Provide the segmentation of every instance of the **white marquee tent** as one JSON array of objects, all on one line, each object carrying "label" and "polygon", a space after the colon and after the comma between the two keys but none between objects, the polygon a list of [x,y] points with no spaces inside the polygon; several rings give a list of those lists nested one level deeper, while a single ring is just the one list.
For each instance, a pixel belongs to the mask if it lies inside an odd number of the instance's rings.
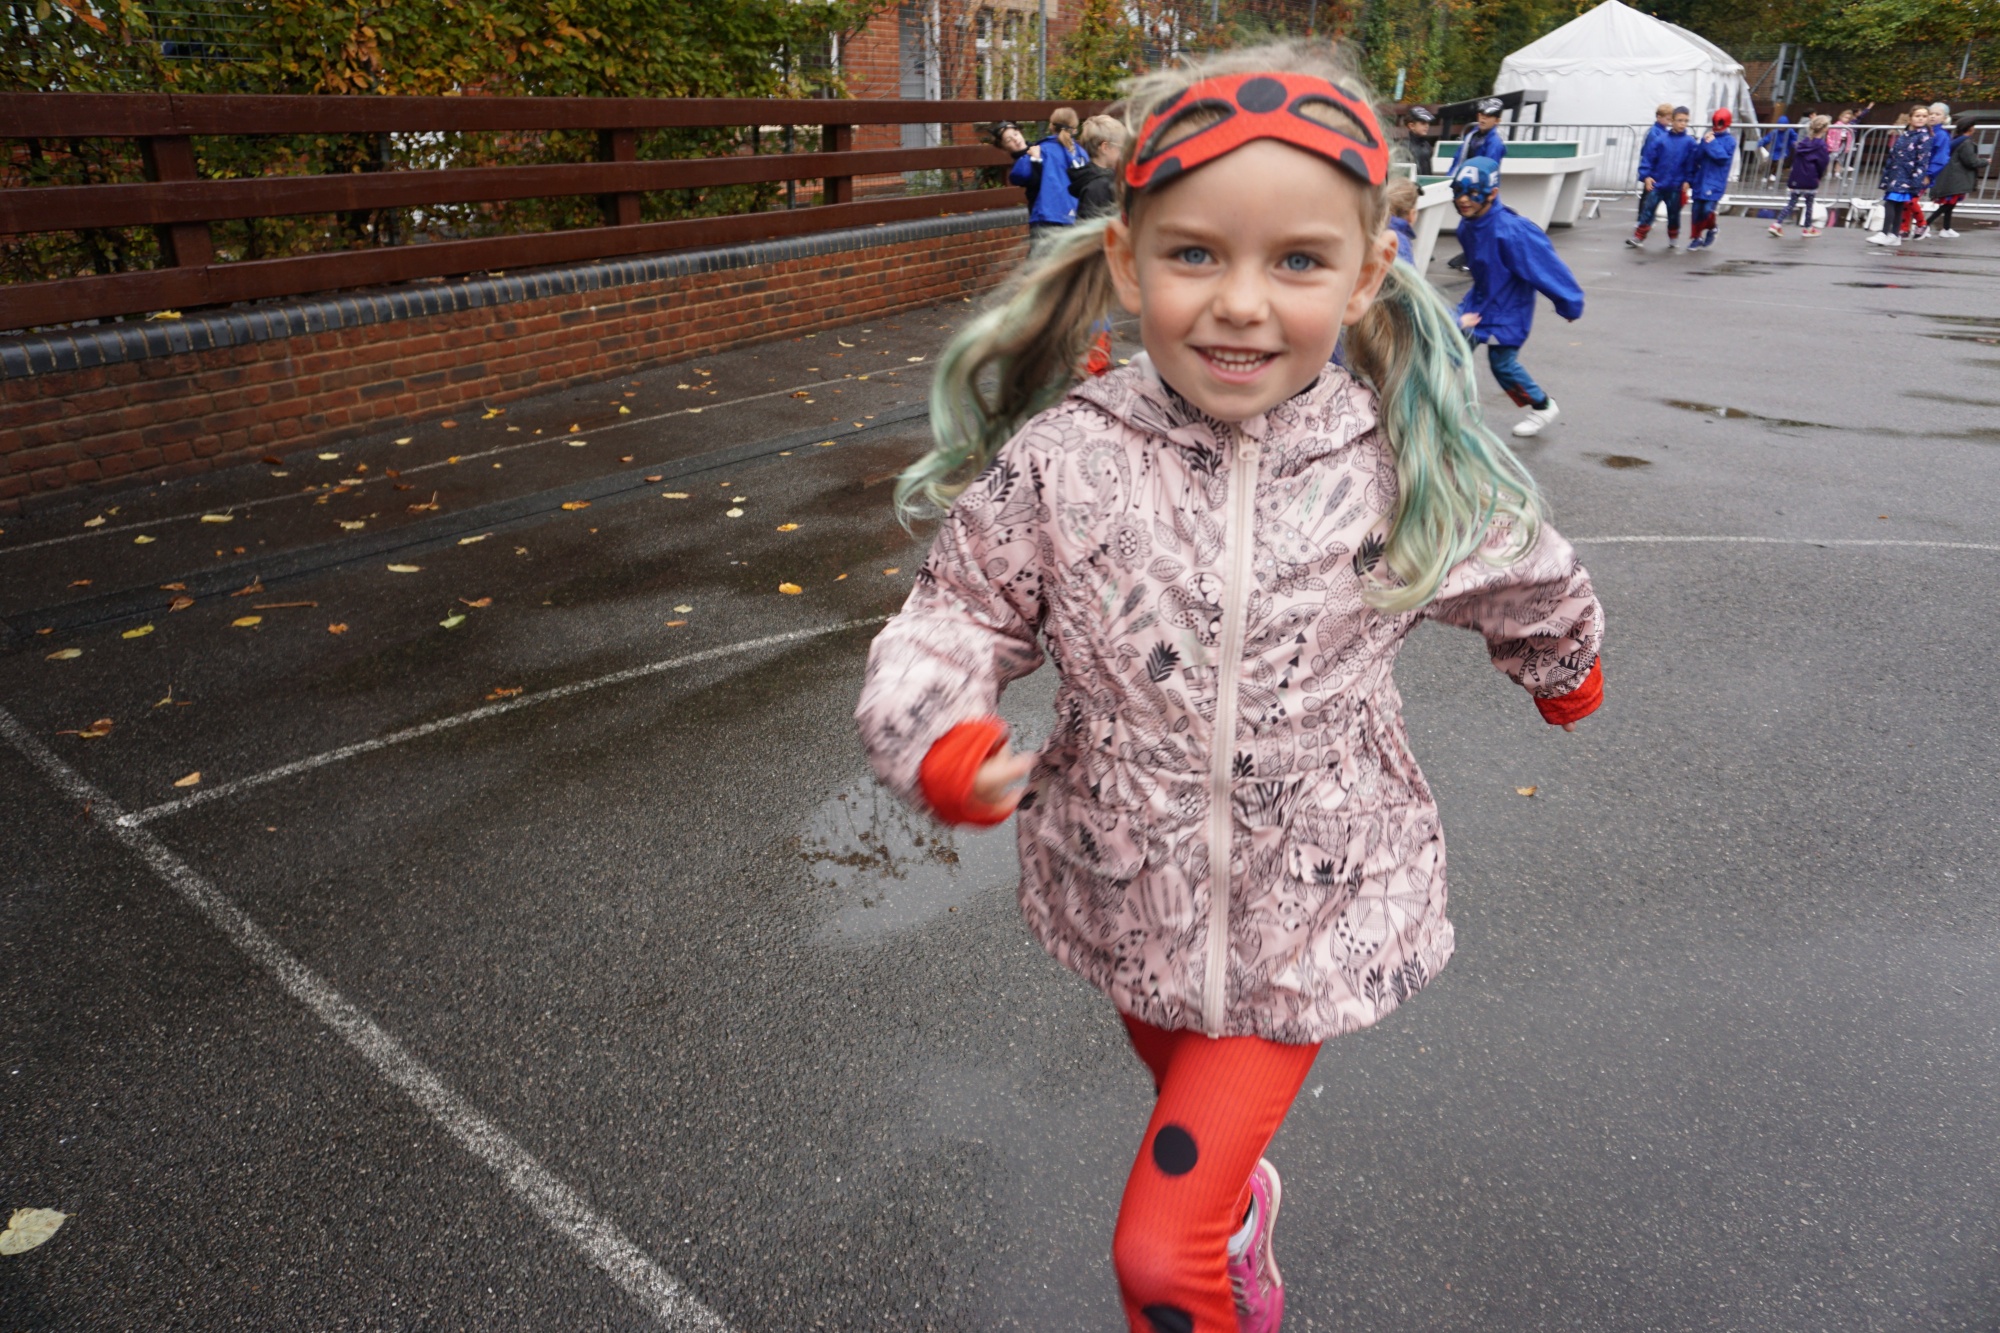
[{"label": "white marquee tent", "polygon": [[1496,94],[1525,89],[1545,90],[1542,121],[1557,125],[1650,124],[1654,107],[1662,102],[1688,106],[1700,125],[1712,110],[1727,107],[1741,117],[1750,118],[1752,110],[1742,65],[1720,48],[1693,32],[1634,10],[1616,0],[1609,0],[1503,59],[1493,90]]}]

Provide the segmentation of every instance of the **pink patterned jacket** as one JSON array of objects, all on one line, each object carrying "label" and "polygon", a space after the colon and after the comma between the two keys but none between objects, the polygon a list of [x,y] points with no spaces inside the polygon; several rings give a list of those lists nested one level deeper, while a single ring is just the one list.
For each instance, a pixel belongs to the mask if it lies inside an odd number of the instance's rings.
[{"label": "pink patterned jacket", "polygon": [[[1296,397],[1234,427],[1199,413],[1136,358],[1132,366],[1086,382],[1028,424],[952,507],[904,609],[875,639],[856,720],[877,775],[903,798],[922,805],[919,768],[929,748],[954,725],[992,713],[1003,686],[1038,667],[1044,648],[1060,672],[1056,721],[1017,817],[1023,916],[1042,946],[1132,1015],[1159,1027],[1305,1043],[1369,1025],[1425,984],[1452,954],[1439,811],[1409,748],[1391,668],[1402,641],[1422,615],[1481,631],[1495,664],[1543,701],[1596,689],[1603,612],[1570,545],[1546,525],[1534,550],[1509,567],[1465,559],[1423,612],[1383,615],[1364,604],[1362,576],[1378,564],[1398,485],[1370,390],[1336,366]],[[1223,886],[1211,871],[1228,847]]]}]

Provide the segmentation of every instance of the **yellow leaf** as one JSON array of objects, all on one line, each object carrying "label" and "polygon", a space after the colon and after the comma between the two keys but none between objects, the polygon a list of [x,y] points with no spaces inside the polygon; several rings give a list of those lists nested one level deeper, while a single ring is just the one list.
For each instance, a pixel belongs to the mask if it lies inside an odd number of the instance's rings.
[{"label": "yellow leaf", "polygon": [[101,718],[96,720],[87,727],[76,732],[80,738],[91,739],[101,738],[109,734],[113,727],[113,720],[109,718]]},{"label": "yellow leaf", "polygon": [[85,521],[83,525],[87,528],[93,528],[104,525],[107,520],[103,515],[99,515]]},{"label": "yellow leaf", "polygon": [[198,785],[202,779],[202,774],[198,770],[174,781],[173,785],[177,788],[186,788]]},{"label": "yellow leaf", "polygon": [[524,687],[514,686],[500,686],[495,688],[484,698],[491,700],[517,696],[522,693]]},{"label": "yellow leaf", "polygon": [[628,406],[620,405],[619,408],[619,413],[622,415],[631,415],[631,410]]},{"label": "yellow leaf", "polygon": [[893,576],[900,573],[900,567],[884,568],[882,572],[885,576]]},{"label": "yellow leaf", "polygon": [[1534,797],[1538,791],[1538,786],[1533,785],[1524,787],[1516,787],[1516,794],[1523,797]]},{"label": "yellow leaf", "polygon": [[0,1255],[15,1255],[34,1249],[49,1240],[67,1219],[64,1213],[51,1209],[27,1208],[14,1211],[5,1232],[0,1232]]},{"label": "yellow leaf", "polygon": [[455,612],[439,623],[441,627],[452,629],[463,623],[467,618],[463,612]]},{"label": "yellow leaf", "polygon": [[362,530],[366,525],[364,520],[344,520],[339,522],[339,526],[344,530],[351,531]]},{"label": "yellow leaf", "polygon": [[780,532],[789,532],[797,530],[800,524],[794,523],[784,523],[775,529]]},{"label": "yellow leaf", "polygon": [[577,423],[573,423],[568,429],[570,433],[574,433],[580,431],[580,424]]},{"label": "yellow leaf", "polygon": [[725,516],[733,519],[742,517],[746,511],[740,508],[732,508],[724,512]]},{"label": "yellow leaf", "polygon": [[911,363],[918,363],[924,361],[926,357],[920,356],[912,356],[906,358],[906,362]]},{"label": "yellow leaf", "polygon": [[149,623],[145,625],[124,631],[120,637],[126,639],[134,639],[151,634],[155,627]]},{"label": "yellow leaf", "polygon": [[189,608],[195,605],[195,599],[190,596],[184,594],[175,596],[170,602],[169,612],[178,612]]},{"label": "yellow leaf", "polygon": [[575,511],[585,509],[590,507],[591,502],[586,500],[574,500],[561,503],[561,509],[568,511]]},{"label": "yellow leaf", "polygon": [[337,622],[328,624],[328,632],[336,635],[343,634],[348,631],[348,626],[344,623]]},{"label": "yellow leaf", "polygon": [[449,465],[456,465],[460,460],[460,456],[455,455],[447,457],[446,462]]},{"label": "yellow leaf", "polygon": [[663,492],[662,498],[677,500],[684,500],[690,498],[689,493],[683,492]]},{"label": "yellow leaf", "polygon": [[490,595],[476,599],[467,599],[462,597],[458,599],[462,604],[475,609],[483,609],[492,605],[493,599]]},{"label": "yellow leaf", "polygon": [[396,563],[387,565],[388,571],[403,574],[415,573],[420,571],[421,567],[416,565]]},{"label": "yellow leaf", "polygon": [[687,625],[688,621],[684,619],[675,619],[664,622],[666,627],[683,627]]},{"label": "yellow leaf", "polygon": [[492,534],[488,533],[459,539],[458,545],[464,546],[477,543],[482,541]]},{"label": "yellow leaf", "polygon": [[778,590],[780,593],[788,595],[797,595],[803,593],[803,588],[799,585],[790,582],[780,583]]},{"label": "yellow leaf", "polygon": [[317,458],[322,461],[333,461],[337,460],[342,456],[337,452],[321,452],[317,454]]},{"label": "yellow leaf", "polygon": [[45,660],[60,661],[76,659],[82,655],[83,650],[73,647],[69,647],[47,654]]},{"label": "yellow leaf", "polygon": [[587,444],[587,440],[582,439],[568,440],[569,447],[583,447]]},{"label": "yellow leaf", "polygon": [[263,618],[259,615],[245,615],[231,621],[232,627],[253,627],[261,624]]},{"label": "yellow leaf", "polygon": [[677,605],[672,609],[677,613],[683,614],[690,613],[693,609],[692,605],[686,604]]},{"label": "yellow leaf", "polygon": [[152,544],[158,539],[149,535],[139,535],[134,538],[134,544]]},{"label": "yellow leaf", "polygon": [[832,440],[820,441],[817,447],[832,447],[836,442]]},{"label": "yellow leaf", "polygon": [[413,437],[401,437],[394,440],[393,443],[398,446],[407,445],[412,442]]},{"label": "yellow leaf", "polygon": [[201,522],[218,524],[227,523],[233,520],[234,514],[205,514],[200,517]]}]

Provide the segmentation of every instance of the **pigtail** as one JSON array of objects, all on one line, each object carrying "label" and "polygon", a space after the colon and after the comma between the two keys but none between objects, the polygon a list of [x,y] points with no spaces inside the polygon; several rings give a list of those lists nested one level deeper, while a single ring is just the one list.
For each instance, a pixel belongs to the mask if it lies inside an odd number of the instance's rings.
[{"label": "pigtail", "polygon": [[1364,593],[1371,605],[1385,612],[1413,611],[1431,602],[1448,570],[1481,547],[1496,520],[1506,526],[1512,538],[1506,550],[1489,558],[1498,565],[1512,562],[1535,546],[1543,509],[1537,486],[1518,458],[1484,423],[1478,400],[1471,347],[1459,329],[1454,312],[1422,276],[1401,263],[1393,264],[1375,303],[1346,336],[1347,363],[1376,390],[1382,426],[1396,461],[1399,491],[1383,562],[1398,584],[1374,583]]},{"label": "pigtail", "polygon": [[1092,219],[1069,228],[1007,285],[947,346],[938,363],[929,398],[934,447],[900,475],[895,492],[895,509],[906,527],[914,520],[945,509],[1028,419],[1058,401],[1077,379],[1097,324],[1110,309],[1114,294],[1102,236],[1111,219]]}]

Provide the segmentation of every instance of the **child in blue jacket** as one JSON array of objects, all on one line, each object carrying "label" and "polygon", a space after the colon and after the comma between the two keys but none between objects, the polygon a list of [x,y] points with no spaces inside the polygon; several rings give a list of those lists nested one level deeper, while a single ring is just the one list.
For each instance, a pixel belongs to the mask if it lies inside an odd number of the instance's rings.
[{"label": "child in blue jacket", "polygon": [[1075,140],[1080,119],[1072,108],[1062,106],[1052,113],[1048,122],[1050,134],[1040,143],[1031,147],[1015,163],[1009,175],[1010,182],[1027,190],[1030,198],[1029,231],[1030,254],[1034,253],[1062,228],[1074,226],[1077,220],[1077,200],[1070,190],[1070,173],[1088,167],[1089,157]]},{"label": "child in blue jacket", "polygon": [[1460,325],[1471,343],[1489,343],[1489,364],[1496,379],[1516,404],[1531,410],[1511,431],[1517,438],[1537,435],[1560,414],[1557,406],[1519,363],[1518,352],[1530,334],[1537,291],[1549,297],[1562,317],[1573,322],[1583,314],[1585,295],[1540,228],[1498,202],[1498,162],[1476,157],[1461,166],[1452,181],[1454,204],[1460,218],[1458,231],[1474,282],[1458,306]]},{"label": "child in blue jacket", "polygon": [[1895,247],[1902,245],[1901,230],[1906,212],[1930,182],[1929,166],[1934,150],[1934,142],[1928,127],[1928,106],[1913,108],[1907,128],[1893,140],[1886,155],[1878,187],[1884,194],[1884,226],[1880,233],[1868,238],[1871,244]]},{"label": "child in blue jacket", "polygon": [[1654,215],[1659,205],[1664,203],[1667,209],[1668,251],[1676,250],[1679,236],[1682,188],[1688,181],[1694,151],[1698,145],[1687,129],[1690,113],[1687,107],[1678,106],[1673,109],[1667,133],[1656,137],[1649,135],[1650,156],[1642,159],[1639,180],[1645,190],[1634,235],[1624,242],[1629,248],[1642,248],[1651,228]]},{"label": "child in blue jacket", "polygon": [[1710,130],[1704,135],[1693,156],[1690,180],[1693,202],[1689,250],[1712,246],[1715,241],[1717,206],[1726,193],[1738,142],[1731,131],[1733,116],[1728,109],[1719,109],[1712,113]]}]

